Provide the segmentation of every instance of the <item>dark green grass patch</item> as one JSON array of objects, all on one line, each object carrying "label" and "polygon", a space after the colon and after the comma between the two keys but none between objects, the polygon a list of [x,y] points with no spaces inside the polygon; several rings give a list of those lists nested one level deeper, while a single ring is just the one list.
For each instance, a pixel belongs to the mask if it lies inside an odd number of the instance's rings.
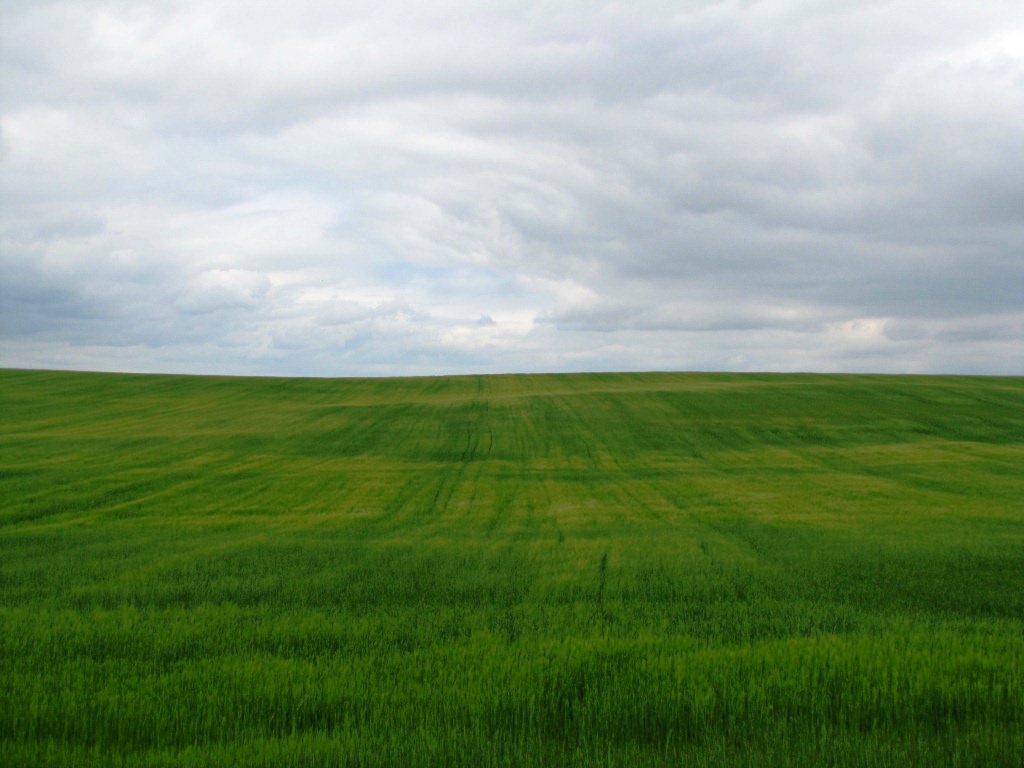
[{"label": "dark green grass patch", "polygon": [[836,765],[1018,766],[1024,749],[1024,382],[1017,378],[684,374],[614,374],[365,380],[244,379],[0,371],[0,765],[366,765]]}]

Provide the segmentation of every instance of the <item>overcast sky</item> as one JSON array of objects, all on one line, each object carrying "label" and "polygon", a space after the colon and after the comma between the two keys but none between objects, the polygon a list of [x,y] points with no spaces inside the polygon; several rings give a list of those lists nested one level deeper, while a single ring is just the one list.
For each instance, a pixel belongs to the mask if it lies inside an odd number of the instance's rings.
[{"label": "overcast sky", "polygon": [[681,2],[435,2],[431,0],[141,2],[0,0],[2,57],[0,109],[0,366],[328,376],[596,370],[775,370],[1024,373],[1024,4],[1017,0]]}]

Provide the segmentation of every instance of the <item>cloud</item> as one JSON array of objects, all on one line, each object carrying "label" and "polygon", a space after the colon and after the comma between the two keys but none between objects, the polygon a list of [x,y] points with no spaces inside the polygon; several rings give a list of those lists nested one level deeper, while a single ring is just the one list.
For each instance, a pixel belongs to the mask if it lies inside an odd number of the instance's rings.
[{"label": "cloud", "polygon": [[699,2],[579,3],[509,2],[243,3],[93,2],[6,3],[0,41],[0,365],[333,375],[626,368],[1024,372],[1024,12],[1017,2],[993,2],[982,11],[961,3],[894,0],[880,3]]}]

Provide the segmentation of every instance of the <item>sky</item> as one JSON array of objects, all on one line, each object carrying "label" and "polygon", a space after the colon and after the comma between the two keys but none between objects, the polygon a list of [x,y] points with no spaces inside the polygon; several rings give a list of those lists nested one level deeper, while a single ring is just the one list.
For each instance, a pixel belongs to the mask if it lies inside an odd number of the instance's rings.
[{"label": "sky", "polygon": [[0,366],[242,375],[375,376],[541,371],[680,370],[1024,374],[1024,4],[1017,0],[631,2],[243,1],[0,0]]}]

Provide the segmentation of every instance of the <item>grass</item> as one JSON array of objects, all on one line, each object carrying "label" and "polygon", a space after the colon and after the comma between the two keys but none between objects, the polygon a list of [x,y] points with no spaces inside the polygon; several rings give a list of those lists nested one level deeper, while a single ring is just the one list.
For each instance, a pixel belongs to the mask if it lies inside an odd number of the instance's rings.
[{"label": "grass", "polygon": [[0,765],[150,766],[825,765],[1019,766],[1024,749],[1024,378],[667,374],[534,375],[365,380],[202,378],[0,370]]}]

